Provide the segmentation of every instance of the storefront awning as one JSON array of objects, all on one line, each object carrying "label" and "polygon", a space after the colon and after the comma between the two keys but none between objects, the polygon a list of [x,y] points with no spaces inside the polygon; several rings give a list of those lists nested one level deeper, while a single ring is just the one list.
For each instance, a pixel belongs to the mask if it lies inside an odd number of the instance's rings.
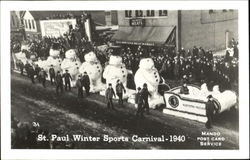
[{"label": "storefront awning", "polygon": [[117,44],[125,44],[142,45],[153,46],[157,45],[166,46],[175,46],[175,27],[173,26],[155,27],[127,27],[121,26],[112,38],[112,41],[116,43]]}]

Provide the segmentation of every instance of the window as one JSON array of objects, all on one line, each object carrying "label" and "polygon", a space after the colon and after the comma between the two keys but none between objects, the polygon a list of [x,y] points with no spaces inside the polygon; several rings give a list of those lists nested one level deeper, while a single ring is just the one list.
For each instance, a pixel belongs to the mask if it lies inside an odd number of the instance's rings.
[{"label": "window", "polygon": [[130,10],[125,10],[125,17],[132,17],[132,11]]},{"label": "window", "polygon": [[30,20],[28,20],[29,28],[30,30],[31,28],[31,24]]},{"label": "window", "polygon": [[15,22],[13,14],[11,17],[12,17],[12,22],[13,26],[15,26]]},{"label": "window", "polygon": [[27,21],[25,18],[24,22],[25,20],[25,28],[28,28]]},{"label": "window", "polygon": [[32,28],[35,29],[34,19],[33,21],[32,19]]},{"label": "window", "polygon": [[147,10],[147,16],[150,17],[154,17],[155,15],[155,11],[153,10]]},{"label": "window", "polygon": [[166,10],[159,10],[159,16],[168,16],[168,11]]},{"label": "window", "polygon": [[209,10],[209,14],[211,14],[215,13],[214,10]]},{"label": "window", "polygon": [[138,17],[142,17],[143,15],[143,11],[141,10],[136,10],[135,12],[135,16]]}]

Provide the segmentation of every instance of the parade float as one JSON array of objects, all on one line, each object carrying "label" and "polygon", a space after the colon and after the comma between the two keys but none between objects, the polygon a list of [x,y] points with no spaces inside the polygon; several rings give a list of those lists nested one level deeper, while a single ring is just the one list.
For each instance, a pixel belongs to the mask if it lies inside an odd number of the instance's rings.
[{"label": "parade float", "polygon": [[60,57],[60,51],[56,49],[51,48],[49,52],[49,58],[48,56],[47,60],[41,60],[39,57],[38,61],[35,62],[39,67],[44,69],[48,74],[49,72],[49,70],[52,66],[54,69],[56,74],[59,71],[61,71],[61,67],[62,59]]},{"label": "parade float", "polygon": [[102,73],[103,69],[101,65],[99,60],[97,58],[95,53],[91,51],[84,56],[85,62],[80,66],[79,70],[80,74],[84,75],[84,72],[88,72],[87,73],[90,79],[90,92],[95,93],[105,89],[105,83],[104,85],[101,81],[102,77]]},{"label": "parade float", "polygon": [[66,51],[64,60],[63,60],[61,64],[61,68],[64,74],[65,73],[67,69],[68,71],[68,72],[71,76],[72,77],[71,86],[75,87],[75,83],[77,79],[77,77],[80,73],[79,74],[79,69],[81,65],[80,59],[78,58],[74,49],[69,49],[71,50]]},{"label": "parade float", "polygon": [[172,89],[168,91],[165,91],[164,96],[166,107],[163,111],[163,113],[172,115],[189,119],[198,121],[203,122],[205,123],[207,120],[205,106],[206,106],[207,98],[208,94],[213,96],[213,100],[215,107],[216,108],[215,113],[219,114],[235,106],[237,102],[237,96],[235,92],[228,90],[221,92],[220,93],[218,85],[213,87],[213,91],[209,91],[207,88],[206,84],[204,84],[200,87],[195,85],[187,85],[187,86],[189,90],[189,94],[180,94],[181,86]]},{"label": "parade float", "polygon": [[[124,99],[127,99],[134,91],[127,88],[127,82],[128,70],[127,70],[125,65],[122,61],[122,57],[117,55],[111,55],[109,61],[108,65],[105,68],[103,74],[103,78],[106,79],[106,87],[108,87],[108,84],[111,83],[114,90],[116,93],[115,89],[117,82],[118,78],[119,79],[121,83],[122,82],[125,88],[126,92],[123,96]],[[105,95],[105,91],[103,91],[99,93],[102,95]]]},{"label": "parade float", "polygon": [[[146,83],[147,85],[148,90],[151,95],[149,98],[148,103],[149,101],[149,107],[151,108],[155,108],[160,105],[164,104],[164,100],[162,95],[159,94],[158,89],[160,82],[161,77],[160,76],[157,70],[154,65],[152,58],[145,58],[141,59],[139,64],[139,68],[135,74],[134,80],[135,82],[136,88],[141,87],[139,88],[143,88],[143,84]],[[132,97],[128,101],[134,103],[134,97]]]}]

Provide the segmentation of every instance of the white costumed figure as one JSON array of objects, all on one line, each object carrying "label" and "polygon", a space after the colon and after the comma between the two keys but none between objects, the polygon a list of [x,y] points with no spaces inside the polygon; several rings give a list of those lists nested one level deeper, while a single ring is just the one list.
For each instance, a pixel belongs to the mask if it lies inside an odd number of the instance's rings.
[{"label": "white costumed figure", "polygon": [[79,71],[83,76],[84,72],[88,72],[87,73],[90,79],[90,92],[95,93],[105,89],[105,85],[101,82],[102,74],[102,72],[103,70],[99,60],[97,58],[95,53],[94,52],[90,52],[84,56],[85,62],[83,63],[79,69]]},{"label": "white costumed figure", "polygon": [[148,91],[150,92],[151,96],[151,98],[149,95],[149,107],[151,108],[155,108],[157,105],[164,104],[164,102],[163,98],[158,92],[158,87],[160,80],[160,76],[156,68],[155,68],[153,60],[150,58],[144,58],[140,60],[139,68],[136,73],[134,78],[136,86],[137,89],[138,87],[143,88],[143,84],[146,83],[147,85]]},{"label": "white costumed figure", "polygon": [[60,55],[60,51],[59,50],[51,49],[50,48],[49,54],[50,56],[46,59],[48,60],[43,61],[39,59],[36,63],[36,65],[37,63],[39,67],[42,68],[48,73],[50,68],[51,68],[51,66],[52,64],[55,71],[56,74],[59,71],[61,71],[61,67],[62,59],[58,56]]},{"label": "white costumed figure", "polygon": [[28,60],[26,56],[26,53],[24,52],[25,50],[28,51],[30,50],[30,47],[27,45],[22,45],[21,47],[21,51],[17,53],[15,53],[15,57],[18,61],[19,59],[23,64],[27,64],[26,63]]},{"label": "white costumed figure", "polygon": [[61,68],[63,71],[63,73],[65,73],[67,69],[69,74],[70,72],[71,78],[72,76],[71,86],[75,86],[75,82],[77,78],[77,77],[79,74],[79,69],[81,65],[81,63],[79,59],[76,54],[75,50],[71,49],[67,51],[66,51],[64,60],[62,61]]},{"label": "white costumed figure", "polygon": [[[106,84],[108,88],[108,84],[111,83],[114,90],[116,93],[115,89],[117,82],[118,78],[125,88],[127,92],[128,90],[126,86],[127,86],[127,78],[128,72],[126,68],[124,63],[122,63],[122,58],[121,56],[111,55],[109,60],[109,64],[105,67],[103,74],[103,76],[106,80]],[[126,94],[123,95],[123,98],[128,98],[128,95],[126,91]]]}]

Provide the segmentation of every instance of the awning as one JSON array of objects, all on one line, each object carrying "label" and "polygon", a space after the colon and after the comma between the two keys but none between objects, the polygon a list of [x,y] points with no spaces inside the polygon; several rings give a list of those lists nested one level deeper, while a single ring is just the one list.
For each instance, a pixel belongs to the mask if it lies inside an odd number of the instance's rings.
[{"label": "awning", "polygon": [[153,46],[157,45],[170,46],[175,46],[175,27],[173,26],[155,27],[129,27],[121,26],[112,38],[112,41],[118,44],[125,44],[142,45]]}]

